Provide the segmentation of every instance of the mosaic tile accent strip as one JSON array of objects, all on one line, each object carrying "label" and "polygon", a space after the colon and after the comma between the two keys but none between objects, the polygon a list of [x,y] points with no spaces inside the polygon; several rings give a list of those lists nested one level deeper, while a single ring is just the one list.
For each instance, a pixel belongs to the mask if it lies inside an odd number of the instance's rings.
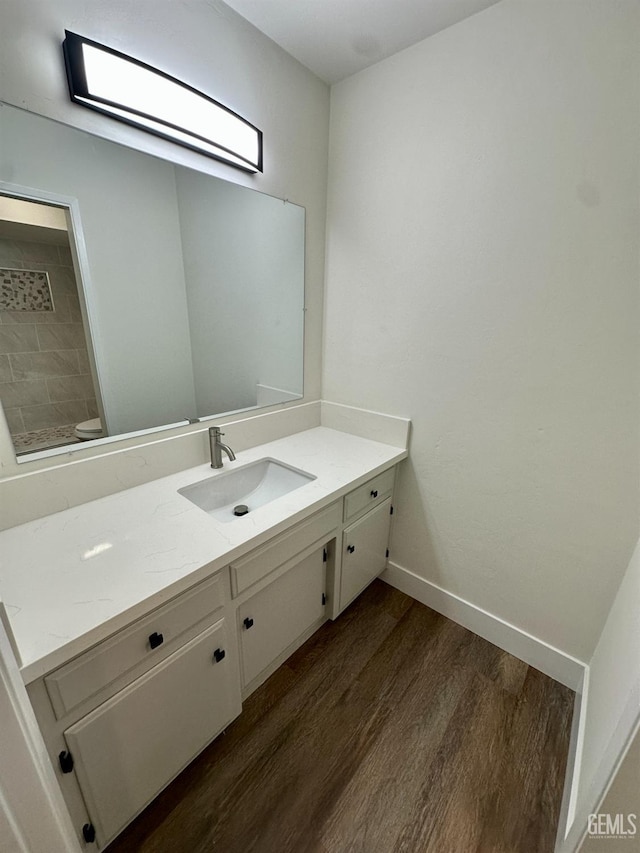
[{"label": "mosaic tile accent strip", "polygon": [[44,271],[26,270],[0,268],[0,310],[21,311],[54,311],[48,273]]},{"label": "mosaic tile accent strip", "polygon": [[27,453],[73,443],[79,443],[80,440],[74,434],[75,424],[54,427],[16,434],[12,436],[16,453]]}]

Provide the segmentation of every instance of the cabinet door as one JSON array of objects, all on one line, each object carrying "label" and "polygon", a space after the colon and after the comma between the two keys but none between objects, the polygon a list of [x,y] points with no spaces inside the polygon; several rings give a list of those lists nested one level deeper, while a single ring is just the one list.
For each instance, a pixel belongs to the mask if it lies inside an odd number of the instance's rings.
[{"label": "cabinet door", "polygon": [[221,620],[67,730],[64,736],[73,756],[78,780],[101,847],[109,841],[225,726],[240,713],[241,708],[235,656],[226,649],[224,620]]},{"label": "cabinet door", "polygon": [[240,646],[244,686],[248,685],[271,663],[315,622],[324,617],[325,567],[322,547],[294,566],[238,608],[238,615],[240,631]]},{"label": "cabinet door", "polygon": [[342,564],[340,598],[340,610],[344,609],[369,583],[383,571],[386,565],[386,552],[388,545],[390,526],[390,515],[391,499],[389,498],[358,521],[344,530],[343,537]]}]

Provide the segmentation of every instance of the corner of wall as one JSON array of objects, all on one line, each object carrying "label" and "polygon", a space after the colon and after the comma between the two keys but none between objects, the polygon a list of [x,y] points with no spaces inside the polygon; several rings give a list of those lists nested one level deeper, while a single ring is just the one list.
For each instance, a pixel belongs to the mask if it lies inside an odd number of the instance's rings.
[{"label": "corner of wall", "polygon": [[571,793],[566,815],[566,827],[563,840],[559,838],[556,848],[557,853],[573,853],[578,850],[587,832],[589,815],[598,812],[619,771],[628,749],[640,726],[640,660],[637,653],[640,642],[640,541],[628,565],[591,660],[585,680],[579,724],[576,736]]}]

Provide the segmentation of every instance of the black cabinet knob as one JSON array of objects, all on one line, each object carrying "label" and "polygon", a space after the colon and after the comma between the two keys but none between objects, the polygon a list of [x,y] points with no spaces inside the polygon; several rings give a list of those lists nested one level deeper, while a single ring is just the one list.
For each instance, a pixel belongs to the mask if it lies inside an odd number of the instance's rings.
[{"label": "black cabinet knob", "polygon": [[163,635],[162,633],[154,632],[149,637],[149,645],[152,650],[156,648],[161,645],[164,641]]},{"label": "black cabinet knob", "polygon": [[347,551],[350,553],[354,553],[355,551],[355,547],[354,545],[351,545],[347,546]]},{"label": "black cabinet knob", "polygon": [[215,661],[215,662],[219,662],[223,660],[225,658],[226,654],[226,653],[224,649],[217,648],[219,649],[216,649],[213,656]]},{"label": "black cabinet knob", "polygon": [[248,630],[253,626],[254,622],[255,621],[251,618],[247,617],[243,621],[244,626],[246,630]]},{"label": "black cabinet knob", "polygon": [[94,843],[96,835],[95,830],[92,824],[88,823],[83,826],[82,832],[85,842],[90,843]]},{"label": "black cabinet knob", "polygon": [[378,492],[377,490],[373,490],[370,492],[371,498],[375,498],[374,499],[378,497]]},{"label": "black cabinet knob", "polygon": [[74,761],[71,753],[66,750],[64,750],[59,753],[59,762],[62,773],[66,774],[72,772],[74,765]]}]

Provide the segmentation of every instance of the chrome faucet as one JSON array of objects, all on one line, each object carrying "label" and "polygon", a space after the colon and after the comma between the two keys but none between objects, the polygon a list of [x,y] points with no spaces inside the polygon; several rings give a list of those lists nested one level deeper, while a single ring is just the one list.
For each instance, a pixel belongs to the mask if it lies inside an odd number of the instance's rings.
[{"label": "chrome faucet", "polygon": [[222,456],[221,451],[224,450],[230,461],[235,461],[236,457],[231,448],[220,441],[220,437],[225,434],[220,432],[220,427],[215,426],[209,428],[209,438],[211,458],[211,467],[215,469],[223,468]]}]

